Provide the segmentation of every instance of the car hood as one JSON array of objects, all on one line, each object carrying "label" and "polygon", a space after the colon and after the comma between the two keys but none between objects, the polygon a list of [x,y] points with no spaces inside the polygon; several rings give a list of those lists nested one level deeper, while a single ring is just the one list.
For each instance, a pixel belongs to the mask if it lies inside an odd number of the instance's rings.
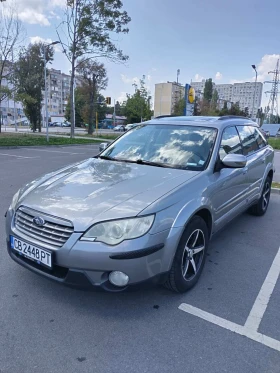
[{"label": "car hood", "polygon": [[73,221],[75,231],[83,231],[97,221],[135,216],[139,214],[148,206],[183,183],[198,174],[199,172],[158,167],[97,159],[90,159],[84,162],[73,165],[43,177],[31,183],[22,191],[18,205],[23,205],[45,213]]}]

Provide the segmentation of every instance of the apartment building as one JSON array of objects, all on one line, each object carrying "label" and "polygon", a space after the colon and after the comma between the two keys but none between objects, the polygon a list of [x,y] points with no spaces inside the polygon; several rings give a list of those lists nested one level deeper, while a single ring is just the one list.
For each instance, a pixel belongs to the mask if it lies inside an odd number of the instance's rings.
[{"label": "apartment building", "polygon": [[[23,111],[23,107],[21,103],[15,101],[11,98],[5,97],[0,103],[0,118],[2,125],[6,125],[23,122],[27,119],[26,118]],[[9,82],[8,81],[6,77],[7,77],[12,68],[12,63],[8,62],[6,67],[3,73],[3,78],[1,82],[2,87],[7,87],[11,90],[13,90],[13,85]]]},{"label": "apartment building", "polygon": [[[196,97],[198,97],[203,96],[204,88],[205,88],[205,84],[206,80],[204,79],[200,82],[192,82],[190,83],[191,85],[194,89],[196,93]],[[215,83],[213,83],[213,89],[215,89]]]},{"label": "apartment building", "polygon": [[18,124],[26,121],[26,118],[24,113],[22,104],[19,102],[17,102],[12,99],[5,98],[5,99],[1,101],[0,106],[0,113],[1,121],[2,125],[6,125],[15,124],[15,122]]},{"label": "apartment building", "polygon": [[[64,117],[66,108],[70,94],[70,82],[71,78],[70,75],[65,74],[60,71],[62,70],[56,70],[52,68],[49,70],[47,78],[47,95],[48,111],[49,117],[54,116],[59,116]],[[42,113],[43,117],[43,123],[46,124],[45,117],[45,92],[43,91]]]},{"label": "apartment building", "polygon": [[[253,115],[251,116],[256,119],[257,112],[261,104],[263,85],[263,83],[259,82],[257,82],[255,87],[255,83],[250,82],[247,82],[243,83],[236,83],[233,85],[232,92],[232,102],[239,102],[240,107],[243,111],[247,106],[249,109],[249,113]],[[253,106],[254,107],[254,111],[252,114]],[[254,100],[254,94],[255,96],[255,103]]]},{"label": "apartment building", "polygon": [[[262,93],[263,85],[261,82],[257,82],[256,85],[255,101],[253,106],[255,87],[255,82],[243,82],[245,83],[223,84],[217,84],[213,83],[213,90],[216,89],[218,93],[219,98],[222,102],[226,101],[230,103],[235,103],[239,102],[240,108],[242,111],[248,106],[250,116],[253,114],[253,118],[255,118],[257,114],[258,109],[261,105]],[[196,92],[203,92],[205,87],[205,79],[200,82],[192,82],[191,84],[194,88]],[[254,106],[254,114],[252,112]]]},{"label": "apartment building", "polygon": [[154,108],[154,116],[167,115],[171,115],[173,112],[175,104],[182,98],[185,96],[185,87],[178,83],[174,82],[169,82],[165,83],[159,83],[155,85]]},{"label": "apartment building", "polygon": [[[48,110],[49,118],[52,116],[59,116],[64,117],[66,108],[70,94],[70,75],[65,74],[58,70],[52,69],[49,70],[47,78],[47,94]],[[1,102],[0,107],[0,114],[4,125],[14,124],[15,122],[19,123],[26,120],[24,113],[22,104],[19,102],[15,102],[11,99],[6,98]],[[46,122],[45,117],[45,92],[43,91],[42,111],[43,123],[44,127]],[[8,86],[12,89],[11,83],[9,85],[5,77],[2,81],[2,86]]]}]

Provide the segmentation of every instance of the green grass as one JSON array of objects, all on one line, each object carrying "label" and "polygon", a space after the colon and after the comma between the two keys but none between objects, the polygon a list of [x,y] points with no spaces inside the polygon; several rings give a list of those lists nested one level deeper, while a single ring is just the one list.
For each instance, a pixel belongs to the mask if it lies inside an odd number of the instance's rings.
[{"label": "green grass", "polygon": [[276,182],[272,182],[272,186],[273,188],[277,188],[280,189],[280,183]]},{"label": "green grass", "polygon": [[47,142],[45,135],[19,134],[12,134],[0,133],[0,147],[3,146],[34,146],[57,145],[64,145],[79,144],[83,144],[100,143],[97,141],[95,141],[89,138],[89,139],[74,138],[74,139],[59,137],[49,137],[49,142]]},{"label": "green grass", "polygon": [[276,149],[280,150],[280,138],[270,138],[269,137],[268,142],[274,149]]},{"label": "green grass", "polygon": [[[90,139],[91,138],[97,138],[110,140],[114,140],[122,134],[123,133],[113,134],[107,134],[95,133],[95,132],[91,135],[90,135],[87,133],[75,133],[75,137],[86,137]],[[70,136],[70,132],[68,133],[57,132],[56,134],[59,135]]]},{"label": "green grass", "polygon": [[89,137],[89,138],[93,137],[94,138],[106,139],[110,140],[114,140],[118,137],[120,136],[120,132],[119,134],[101,134],[93,133],[92,135],[86,134],[88,133],[84,134],[82,134],[78,133],[80,134],[75,134],[75,136]]}]

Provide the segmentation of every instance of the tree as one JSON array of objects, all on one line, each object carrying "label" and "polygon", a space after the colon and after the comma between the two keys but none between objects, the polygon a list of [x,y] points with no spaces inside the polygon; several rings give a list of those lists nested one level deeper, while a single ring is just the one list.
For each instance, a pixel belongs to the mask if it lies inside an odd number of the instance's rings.
[{"label": "tree", "polygon": [[210,78],[206,80],[203,94],[203,99],[207,101],[209,103],[211,102],[213,94],[213,86],[212,79]]},{"label": "tree", "polygon": [[[14,57],[17,53],[17,49],[19,44],[22,40],[23,30],[22,24],[17,15],[15,8],[9,4],[1,4],[0,7],[4,7],[0,14],[0,108],[3,101],[12,95],[13,91],[11,83],[12,83],[13,67],[13,63]],[[1,131],[1,120],[0,122],[0,133]]]},{"label": "tree", "polygon": [[75,75],[76,71],[79,67],[80,61],[90,60],[99,57],[103,57],[115,61],[126,61],[129,57],[124,55],[122,51],[116,47],[113,34],[128,33],[127,25],[131,20],[126,11],[122,10],[123,5],[121,0],[67,0],[67,9],[65,14],[65,18],[60,27],[64,27],[66,23],[68,44],[62,43],[65,53],[71,64],[70,100],[71,104],[71,137],[74,137],[74,118],[73,95]]},{"label": "tree", "polygon": [[193,115],[195,116],[199,116],[201,115],[200,106],[200,101],[196,96],[194,104],[194,110]]},{"label": "tree", "polygon": [[[82,116],[83,110],[84,108],[87,103],[82,91],[80,87],[77,87],[75,90],[75,122],[76,126],[81,126],[85,123],[83,115]],[[68,99],[67,105],[65,111],[65,117],[67,121],[70,121],[70,102]]]},{"label": "tree", "polygon": [[93,60],[81,59],[83,60],[79,60],[79,66],[77,70],[78,75],[77,79],[82,83],[83,95],[87,97],[88,107],[88,116],[89,122],[88,133],[92,134],[94,130],[94,119],[98,104],[97,101],[98,97],[98,93],[106,88],[108,83],[107,72],[103,64]]},{"label": "tree", "polygon": [[250,114],[249,113],[249,108],[246,106],[244,110],[244,113],[245,117],[249,118]]},{"label": "tree", "polygon": [[261,119],[260,120],[260,126],[262,126],[264,122],[265,116],[265,111],[264,113],[262,106],[260,109],[259,107],[257,114],[257,118]]},{"label": "tree", "polygon": [[210,108],[210,102],[206,99],[203,98],[200,102],[199,104],[200,110],[200,115],[205,116],[211,115],[209,114],[211,109]]},{"label": "tree", "polygon": [[[24,48],[20,51],[18,60],[14,65],[14,83],[16,88],[18,100],[22,102],[25,114],[30,121],[33,132],[37,129],[41,132],[41,113],[43,96],[42,91],[44,88],[44,62],[43,58],[44,48],[42,43],[38,43],[34,44],[30,44],[27,48]],[[54,52],[52,47],[46,48],[46,62],[52,61]]]},{"label": "tree", "polygon": [[[75,124],[80,127],[84,125],[89,123],[89,115],[88,94],[87,90],[82,86],[75,88]],[[104,102],[105,101],[105,97],[101,95],[97,95],[97,102],[101,103],[96,105],[96,109],[98,116],[98,122],[106,118],[107,110],[108,108]],[[65,112],[65,116],[66,120],[70,121],[70,102],[68,101]]]},{"label": "tree", "polygon": [[172,115],[182,116],[185,115],[185,109],[186,103],[185,98],[182,98],[176,102],[173,109]]},{"label": "tree", "polygon": [[122,114],[122,109],[120,104],[118,100],[115,105],[115,112],[116,116],[121,116]]},{"label": "tree", "polygon": [[135,93],[132,95],[127,95],[127,99],[124,103],[123,108],[124,115],[127,117],[128,123],[138,123],[142,120],[147,120],[151,118],[152,114],[151,107],[151,102],[150,104],[151,97],[148,92],[145,86],[144,77],[140,81],[140,88],[135,82],[133,85],[135,89]]},{"label": "tree", "polygon": [[212,110],[216,110],[217,109],[217,105],[219,97],[217,90],[215,89],[212,96],[211,103],[211,108]]}]

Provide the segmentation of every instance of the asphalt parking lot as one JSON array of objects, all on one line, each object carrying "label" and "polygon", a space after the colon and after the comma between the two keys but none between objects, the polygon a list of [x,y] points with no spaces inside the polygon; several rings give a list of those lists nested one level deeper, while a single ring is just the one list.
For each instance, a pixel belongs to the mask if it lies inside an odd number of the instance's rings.
[{"label": "asphalt parking lot", "polygon": [[98,145],[84,146],[41,148],[0,149],[0,241],[1,245],[0,274],[0,373],[48,372],[63,373],[67,372],[122,373],[140,372],[231,373],[280,373],[280,282],[279,278],[280,266],[280,195],[273,195],[266,216],[259,218],[244,214],[213,238],[202,277],[196,287],[185,295],[174,294],[160,287],[134,292],[115,294],[75,290],[58,285],[36,275],[19,266],[10,259],[6,251],[5,243],[4,214],[9,205],[13,195],[21,185],[46,173],[97,154]]},{"label": "asphalt parking lot", "polygon": [[275,164],[276,170],[274,176],[274,180],[278,182],[280,182],[280,151],[276,151],[275,154]]}]

